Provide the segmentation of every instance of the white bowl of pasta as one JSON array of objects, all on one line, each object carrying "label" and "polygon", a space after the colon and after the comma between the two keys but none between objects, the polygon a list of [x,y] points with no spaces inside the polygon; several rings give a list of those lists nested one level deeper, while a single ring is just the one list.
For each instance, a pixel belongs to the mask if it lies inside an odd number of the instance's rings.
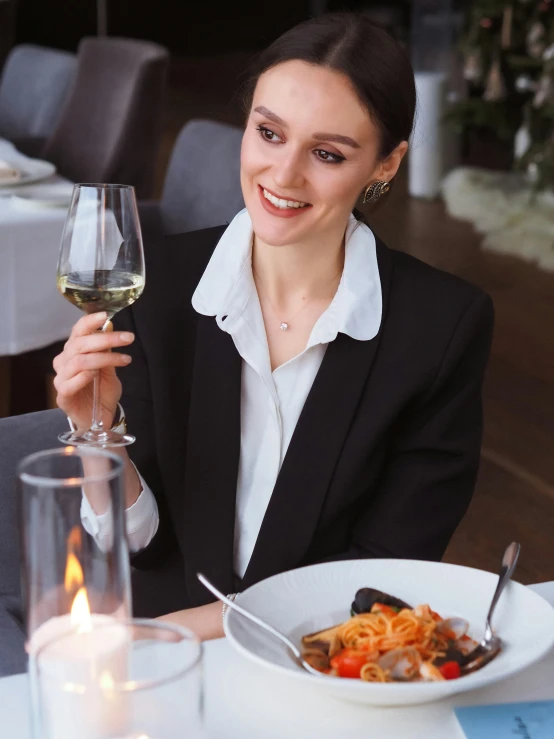
[{"label": "white bowl of pasta", "polygon": [[[307,683],[338,698],[373,705],[404,705],[430,702],[497,682],[530,666],[548,652],[554,643],[554,610],[542,597],[515,581],[508,585],[495,612],[494,627],[503,641],[503,650],[493,661],[476,672],[457,675],[449,649],[455,653],[461,643],[456,637],[482,639],[486,614],[498,579],[497,575],[475,569],[442,563],[407,560],[355,560],[319,564],[283,573],[257,583],[239,595],[240,604],[283,632],[305,651],[313,647],[328,654],[321,677],[310,674],[297,665],[283,645],[258,627],[235,612],[227,611],[224,627],[229,641],[240,653],[270,670]],[[410,608],[373,605],[370,613],[362,614],[351,620],[351,605],[361,588],[374,588],[404,601]],[[450,633],[446,628],[466,621],[468,635]]]}]

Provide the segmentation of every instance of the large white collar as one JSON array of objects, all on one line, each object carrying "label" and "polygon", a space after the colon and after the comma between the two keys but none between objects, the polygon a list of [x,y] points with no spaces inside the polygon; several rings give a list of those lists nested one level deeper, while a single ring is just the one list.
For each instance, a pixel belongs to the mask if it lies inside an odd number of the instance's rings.
[{"label": "large white collar", "polygon": [[[349,220],[345,236],[345,261],[343,273],[336,294],[328,308],[316,323],[310,337],[309,344],[326,343],[335,339],[338,331],[358,340],[370,340],[378,333],[382,314],[382,302],[381,285],[377,261],[375,237],[371,230],[352,215]],[[216,247],[192,298],[193,307],[199,314],[215,316],[221,328],[231,326],[244,310],[254,287],[251,264],[252,236],[252,222],[245,208],[233,220],[225,231]],[[226,316],[224,325],[221,319]]]}]

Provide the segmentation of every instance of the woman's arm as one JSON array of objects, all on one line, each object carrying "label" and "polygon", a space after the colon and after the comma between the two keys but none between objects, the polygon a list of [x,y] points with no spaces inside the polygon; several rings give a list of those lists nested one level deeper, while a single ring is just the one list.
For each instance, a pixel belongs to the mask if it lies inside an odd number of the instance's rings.
[{"label": "woman's arm", "polygon": [[159,618],[159,620],[176,624],[191,629],[202,641],[219,638],[224,636],[222,612],[222,605],[219,601],[213,603],[168,614]]},{"label": "woman's arm", "polygon": [[371,501],[354,528],[351,545],[347,551],[331,556],[329,560],[371,557],[386,557],[438,560],[442,557],[450,539],[469,506],[473,493],[479,465],[482,436],[482,381],[491,346],[493,323],[493,306],[489,296],[480,293],[468,307],[455,329],[430,388],[400,419],[393,433],[377,496],[372,496]]},{"label": "woman's arm", "polygon": [[134,332],[135,338],[134,343],[125,350],[132,356],[132,362],[118,372],[122,385],[121,405],[124,411],[129,431],[137,437],[135,443],[124,450],[126,457],[126,473],[133,481],[133,488],[128,487],[126,493],[126,507],[134,493],[140,494],[142,486],[137,470],[153,495],[156,503],[157,528],[146,547],[133,554],[131,561],[135,568],[159,566],[176,547],[176,542],[165,503],[162,481],[157,459],[152,400],[147,360],[140,339],[140,334],[135,324],[132,306],[115,315],[113,323],[116,330]]}]

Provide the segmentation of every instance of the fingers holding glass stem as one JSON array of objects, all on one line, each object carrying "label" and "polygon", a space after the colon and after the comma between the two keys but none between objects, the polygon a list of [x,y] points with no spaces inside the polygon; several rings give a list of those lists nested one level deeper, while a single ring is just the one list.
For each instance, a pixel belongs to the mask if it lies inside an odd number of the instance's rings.
[{"label": "fingers holding glass stem", "polygon": [[[69,431],[59,435],[58,438],[62,443],[74,446],[119,447],[126,446],[135,442],[135,437],[127,433],[124,421],[119,423],[117,428],[106,428],[102,418],[101,387],[101,369],[95,369],[93,377],[91,427],[85,431],[80,431],[74,427]],[[110,333],[114,330],[111,322],[112,314],[102,312],[104,319],[99,327],[93,330],[93,335]],[[74,342],[82,335],[71,336]]]}]

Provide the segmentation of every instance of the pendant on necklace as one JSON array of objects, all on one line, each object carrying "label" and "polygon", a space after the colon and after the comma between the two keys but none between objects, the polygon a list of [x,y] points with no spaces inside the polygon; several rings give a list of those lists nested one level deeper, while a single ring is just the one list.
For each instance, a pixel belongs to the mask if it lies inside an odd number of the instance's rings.
[{"label": "pendant on necklace", "polygon": [[281,330],[286,331],[287,331],[289,327],[288,323],[284,322],[281,322],[280,327]]}]

